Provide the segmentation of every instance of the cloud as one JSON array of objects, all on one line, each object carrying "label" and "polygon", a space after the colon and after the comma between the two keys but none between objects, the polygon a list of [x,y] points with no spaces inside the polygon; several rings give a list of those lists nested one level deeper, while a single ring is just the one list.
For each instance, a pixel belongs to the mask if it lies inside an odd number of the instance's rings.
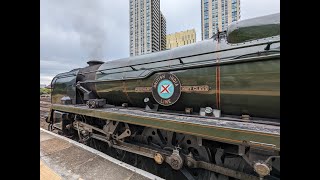
[{"label": "cloud", "polygon": [[42,76],[40,73],[40,81],[41,83],[40,84],[48,85],[52,83],[51,82],[54,76],[47,76],[42,74]]},{"label": "cloud", "polygon": [[[92,59],[97,59],[105,61],[127,57],[129,56],[129,0],[121,0],[117,1],[105,0],[48,0],[40,2],[40,83],[48,84],[48,80],[59,73],[69,71],[74,68],[86,66],[86,62]],[[197,41],[201,41],[201,0],[161,0],[160,8],[166,19],[167,23],[167,34],[194,28],[197,34]],[[280,0],[241,0],[241,19],[246,19],[263,15],[280,12]]]},{"label": "cloud", "polygon": [[196,37],[197,41],[201,41],[201,0],[160,0],[161,2],[160,6],[162,12],[166,18],[167,28],[167,34],[176,33],[174,32],[184,31],[188,29],[196,29]]},{"label": "cloud", "polygon": [[247,19],[255,17],[267,15],[277,13],[281,12],[280,11],[280,0],[241,0],[240,2],[241,20]]},{"label": "cloud", "polygon": [[40,60],[40,83],[48,85],[51,81],[54,76],[60,73],[66,72],[76,68],[83,67],[86,65],[84,64],[82,64],[68,63],[68,61],[72,62],[70,61],[72,60],[60,58],[54,57],[53,56],[52,60]]}]

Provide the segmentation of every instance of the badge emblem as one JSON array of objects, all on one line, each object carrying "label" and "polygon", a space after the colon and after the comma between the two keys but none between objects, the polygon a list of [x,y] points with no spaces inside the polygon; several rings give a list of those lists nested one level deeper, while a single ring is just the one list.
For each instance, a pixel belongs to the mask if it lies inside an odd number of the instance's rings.
[{"label": "badge emblem", "polygon": [[168,73],[163,73],[156,76],[152,85],[152,94],[155,100],[160,104],[164,106],[169,106],[175,103],[179,98],[181,94],[181,85],[179,80],[174,74]]}]

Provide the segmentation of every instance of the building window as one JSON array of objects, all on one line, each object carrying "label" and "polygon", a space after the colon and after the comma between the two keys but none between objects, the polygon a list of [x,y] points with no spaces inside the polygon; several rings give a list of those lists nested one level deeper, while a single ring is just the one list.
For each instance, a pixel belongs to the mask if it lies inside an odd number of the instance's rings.
[{"label": "building window", "polygon": [[209,37],[209,35],[206,31],[205,35],[205,39],[208,39]]},{"label": "building window", "polygon": [[205,12],[208,11],[208,6],[206,5],[205,4],[204,9]]}]

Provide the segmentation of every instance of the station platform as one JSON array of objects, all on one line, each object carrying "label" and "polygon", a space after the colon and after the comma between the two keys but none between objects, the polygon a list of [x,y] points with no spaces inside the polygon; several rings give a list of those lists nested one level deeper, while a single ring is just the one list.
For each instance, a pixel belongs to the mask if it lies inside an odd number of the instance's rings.
[{"label": "station platform", "polygon": [[159,177],[130,165],[122,162],[94,149],[74,141],[41,128],[40,129],[40,180],[60,180],[64,179],[79,180],[101,180],[141,180],[145,180],[149,179],[158,180],[163,180]]}]

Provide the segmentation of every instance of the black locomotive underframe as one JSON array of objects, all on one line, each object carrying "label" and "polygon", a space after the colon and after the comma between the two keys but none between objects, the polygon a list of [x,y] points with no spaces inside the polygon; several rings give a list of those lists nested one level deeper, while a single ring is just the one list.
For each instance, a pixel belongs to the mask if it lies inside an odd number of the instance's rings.
[{"label": "black locomotive underframe", "polygon": [[265,164],[270,168],[270,175],[263,176],[266,179],[278,179],[280,175],[280,151],[268,151],[243,145],[237,145],[225,143],[204,139],[196,136],[178,133],[115,121],[107,120],[65,112],[53,111],[56,117],[51,119],[56,122],[51,121],[54,127],[60,130],[64,135],[76,137],[80,142],[87,143],[93,139],[107,144],[109,148],[112,148],[146,157],[154,160],[156,164],[166,164],[175,170],[179,170],[184,174],[187,179],[199,179],[191,173],[185,168],[195,170],[204,169],[196,174],[203,173],[203,170],[211,175],[205,175],[206,178],[217,179],[245,179],[247,180],[264,178],[255,173],[254,167],[256,163]]}]

